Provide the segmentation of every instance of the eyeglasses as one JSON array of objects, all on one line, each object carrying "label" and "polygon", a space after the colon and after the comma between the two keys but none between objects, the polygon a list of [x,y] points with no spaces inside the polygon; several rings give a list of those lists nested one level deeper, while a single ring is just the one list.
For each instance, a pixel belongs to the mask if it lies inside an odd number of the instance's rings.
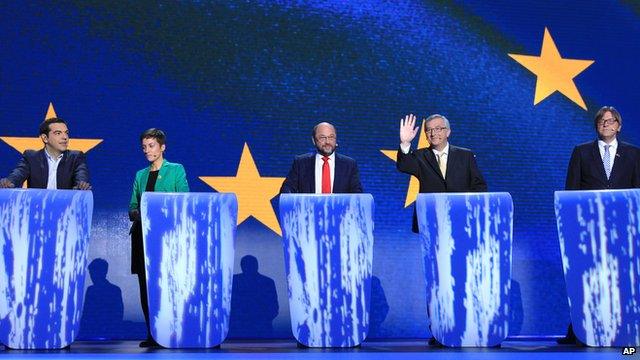
[{"label": "eyeglasses", "polygon": [[615,118],[610,118],[608,119],[601,119],[597,121],[598,126],[611,125],[619,121]]},{"label": "eyeglasses", "polygon": [[317,141],[320,142],[329,142],[327,141],[333,142],[336,140],[336,136],[335,135],[331,135],[329,136],[321,136],[317,137]]},{"label": "eyeglasses", "polygon": [[438,134],[442,133],[443,130],[448,129],[445,127],[436,127],[434,128],[425,128],[425,132],[428,134]]}]

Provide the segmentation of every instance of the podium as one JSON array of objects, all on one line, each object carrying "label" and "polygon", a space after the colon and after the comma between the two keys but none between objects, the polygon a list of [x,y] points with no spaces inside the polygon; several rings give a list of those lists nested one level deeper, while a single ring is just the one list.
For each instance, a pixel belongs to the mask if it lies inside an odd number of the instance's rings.
[{"label": "podium", "polygon": [[235,194],[211,193],[172,193],[144,192],[141,198],[141,210],[151,333],[152,337],[161,345],[168,348],[206,348],[216,346],[223,342],[228,333],[231,299],[237,213],[237,200]]},{"label": "podium", "polygon": [[303,194],[281,194],[280,199],[280,223],[282,227],[285,264],[287,279],[292,331],[298,342],[308,347],[351,347],[359,345],[366,337],[369,329],[369,312],[373,248],[373,219],[374,203],[371,194],[339,194],[325,195]]},{"label": "podium", "polygon": [[578,339],[589,346],[640,346],[640,189],[628,190],[564,191],[555,191],[555,209],[559,239],[573,331]]},{"label": "podium", "polygon": [[12,349],[61,349],[72,343],[79,331],[84,294],[88,241],[90,236],[93,207],[93,197],[91,191],[28,189],[1,189],[0,194],[0,248],[2,252],[0,259],[0,342]]},{"label": "podium", "polygon": [[508,336],[509,304],[512,252],[513,206],[510,193],[431,193],[418,195],[416,205],[420,234],[422,239],[428,313],[432,335],[442,344],[451,347],[488,347],[498,345]]}]

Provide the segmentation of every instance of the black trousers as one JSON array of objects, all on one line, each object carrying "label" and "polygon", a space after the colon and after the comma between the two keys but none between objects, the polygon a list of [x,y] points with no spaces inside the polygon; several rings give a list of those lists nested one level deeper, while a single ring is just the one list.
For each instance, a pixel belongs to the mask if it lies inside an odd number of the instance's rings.
[{"label": "black trousers", "polygon": [[144,314],[147,331],[147,339],[151,339],[150,321],[149,312],[148,296],[147,292],[146,279],[146,275],[144,271],[137,274],[138,275],[138,279],[140,292],[140,296],[141,306]]}]

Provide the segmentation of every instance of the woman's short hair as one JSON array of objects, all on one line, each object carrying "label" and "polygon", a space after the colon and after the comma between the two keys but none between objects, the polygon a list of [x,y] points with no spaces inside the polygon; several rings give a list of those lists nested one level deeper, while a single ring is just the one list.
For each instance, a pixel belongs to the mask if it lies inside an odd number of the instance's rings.
[{"label": "woman's short hair", "polygon": [[140,139],[141,143],[144,139],[154,138],[160,145],[164,145],[166,142],[166,137],[165,133],[161,130],[156,128],[150,128],[142,133],[140,137]]}]

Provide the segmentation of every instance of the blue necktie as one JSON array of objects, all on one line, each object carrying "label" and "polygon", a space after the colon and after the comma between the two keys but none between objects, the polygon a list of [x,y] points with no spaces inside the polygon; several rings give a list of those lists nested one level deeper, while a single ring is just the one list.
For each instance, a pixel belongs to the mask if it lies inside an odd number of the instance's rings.
[{"label": "blue necktie", "polygon": [[604,167],[607,179],[607,181],[610,177],[611,171],[611,158],[609,148],[610,150],[611,145],[604,145],[605,150],[603,158]]}]

